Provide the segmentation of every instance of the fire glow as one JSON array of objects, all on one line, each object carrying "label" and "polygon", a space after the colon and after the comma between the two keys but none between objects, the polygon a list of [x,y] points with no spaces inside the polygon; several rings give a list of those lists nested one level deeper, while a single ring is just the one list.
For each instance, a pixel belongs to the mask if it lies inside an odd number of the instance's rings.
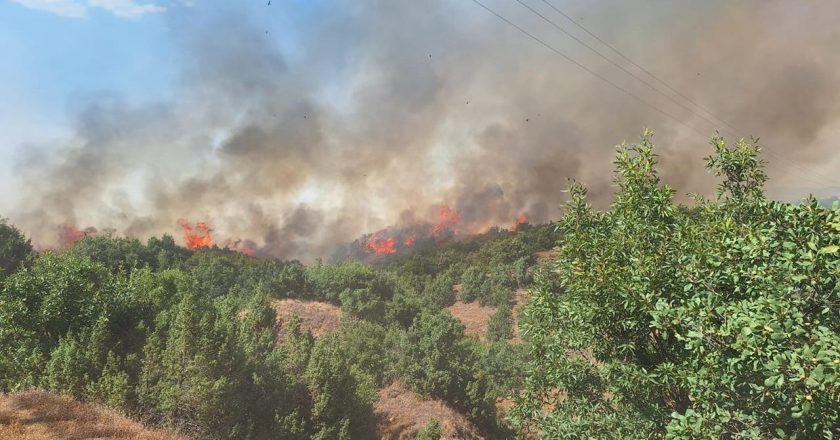
[{"label": "fire glow", "polygon": [[455,227],[460,221],[460,214],[446,205],[441,205],[438,210],[438,219],[436,224],[425,223],[404,228],[391,226],[374,233],[367,238],[364,243],[365,250],[369,253],[380,255],[396,254],[412,248],[417,244],[418,240],[425,240],[430,237],[436,241],[449,238],[456,233]]},{"label": "fire glow", "polygon": [[439,217],[438,222],[435,226],[432,233],[435,238],[447,232],[455,234],[455,227],[460,220],[460,214],[456,211],[452,210],[449,206],[444,205],[439,208]]},{"label": "fire glow", "polygon": [[73,225],[64,225],[59,227],[59,243],[62,248],[66,248],[72,246],[73,244],[87,236],[91,236],[96,235],[97,229],[93,227],[88,227],[82,230]]},{"label": "fire glow", "polygon": [[202,248],[210,248],[213,244],[213,240],[211,230],[208,224],[204,222],[197,222],[194,226],[185,220],[180,220],[179,225],[183,231],[187,249],[194,250]]},{"label": "fire glow", "polygon": [[225,248],[231,251],[240,253],[247,256],[254,256],[256,249],[256,243],[250,240],[236,239],[238,240],[229,241]]},{"label": "fire glow", "polygon": [[393,229],[389,228],[386,228],[370,236],[366,241],[366,248],[370,251],[378,255],[392,254],[396,253],[395,243],[395,239],[391,234]]},{"label": "fire glow", "polygon": [[512,228],[514,231],[518,229],[520,225],[526,224],[528,221],[528,217],[526,214],[522,213],[517,216],[515,220],[515,223]]}]

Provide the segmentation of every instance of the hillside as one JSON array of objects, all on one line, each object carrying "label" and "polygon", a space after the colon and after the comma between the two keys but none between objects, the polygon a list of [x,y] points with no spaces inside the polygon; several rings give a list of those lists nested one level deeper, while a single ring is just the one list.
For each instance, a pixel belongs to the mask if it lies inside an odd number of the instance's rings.
[{"label": "hillside", "polygon": [[465,416],[439,400],[423,399],[400,383],[396,382],[379,391],[378,399],[374,404],[374,411],[379,421],[379,434],[382,440],[404,440],[411,439],[432,420],[436,420],[441,424],[442,430],[441,440],[481,440],[485,439],[474,425]]},{"label": "hillside", "polygon": [[40,391],[29,391],[20,393],[0,395],[0,438],[11,440],[81,440],[86,439],[119,440],[186,440],[185,438],[161,431],[148,428],[118,414],[113,410],[96,405],[77,401],[67,397]]},{"label": "hillside", "polygon": [[278,337],[283,338],[288,331],[288,323],[293,316],[300,319],[300,329],[311,334],[316,338],[336,332],[341,324],[342,314],[340,308],[332,304],[315,301],[305,301],[293,299],[281,299],[272,302],[278,324]]}]

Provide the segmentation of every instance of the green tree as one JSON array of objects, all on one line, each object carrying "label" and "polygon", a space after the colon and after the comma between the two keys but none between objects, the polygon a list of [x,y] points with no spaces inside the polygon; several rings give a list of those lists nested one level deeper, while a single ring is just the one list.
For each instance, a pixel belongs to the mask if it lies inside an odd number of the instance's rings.
[{"label": "green tree", "polygon": [[488,322],[487,333],[487,339],[491,341],[504,341],[511,338],[513,335],[513,317],[512,308],[506,304],[499,307],[491,316]]},{"label": "green tree", "polygon": [[315,344],[305,375],[313,400],[312,415],[315,431],[312,439],[350,439],[375,438],[375,420],[373,416],[372,404],[377,396],[373,378],[348,361],[341,353],[340,340],[334,335],[328,335]]},{"label": "green tree", "polygon": [[0,218],[0,282],[5,277],[11,274],[31,260],[33,256],[33,251],[30,240],[14,227],[8,223],[6,219]]},{"label": "green tree", "polygon": [[417,433],[413,440],[440,440],[441,436],[443,435],[443,431],[440,423],[437,419],[433,418]]},{"label": "green tree", "polygon": [[673,191],[659,182],[650,135],[647,131],[638,145],[619,147],[616,163],[618,192],[608,212],[595,212],[586,204],[584,188],[573,183],[564,216],[557,225],[563,241],[553,271],[539,271],[522,327],[529,338],[532,361],[526,383],[512,420],[521,431],[549,438],[611,437],[618,438],[830,438],[840,435],[838,358],[840,343],[836,284],[840,262],[840,213],[822,208],[813,199],[799,205],[767,201],[762,197],[763,172],[757,146],[741,142],[730,148],[714,138],[715,154],[707,160],[710,170],[725,179],[717,201],[698,200],[696,208],[679,207],[671,199]]},{"label": "green tree", "polygon": [[479,266],[471,266],[465,270],[462,276],[462,286],[459,295],[461,300],[465,302],[472,302],[484,296],[485,295],[484,290],[486,287],[486,274],[484,268]]}]

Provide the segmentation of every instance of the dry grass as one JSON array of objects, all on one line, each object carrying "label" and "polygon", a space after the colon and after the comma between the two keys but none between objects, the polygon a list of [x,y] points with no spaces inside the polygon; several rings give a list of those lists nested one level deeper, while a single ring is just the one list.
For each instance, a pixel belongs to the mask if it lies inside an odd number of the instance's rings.
[{"label": "dry grass", "polygon": [[379,422],[379,429],[381,440],[397,440],[410,439],[433,418],[439,421],[443,430],[442,440],[473,440],[484,439],[477,428],[464,416],[440,401],[423,399],[397,382],[379,391],[379,399],[374,405],[374,410]]},{"label": "dry grass", "polygon": [[[454,317],[460,320],[465,327],[465,335],[476,337],[482,341],[486,341],[486,333],[490,317],[496,312],[496,308],[491,306],[481,306],[477,300],[471,303],[465,303],[459,300],[447,308]],[[518,323],[520,307],[526,302],[526,291],[523,289],[517,289],[515,293],[513,309],[514,324],[513,336],[510,342],[517,343],[523,342],[520,336]],[[457,291],[460,285],[457,285],[453,288]]]},{"label": "dry grass", "polygon": [[559,255],[559,251],[555,249],[546,250],[537,252],[535,254],[536,259],[538,263],[548,262],[556,260]]},{"label": "dry grass", "polygon": [[70,440],[93,439],[113,440],[121,439],[156,440],[185,440],[181,437],[145,427],[141,424],[130,420],[113,411],[100,406],[81,402],[54,394],[40,391],[28,391],[19,393],[0,395],[0,439],[41,440]]},{"label": "dry grass", "polygon": [[452,315],[461,321],[465,328],[465,334],[469,336],[474,336],[485,342],[487,328],[490,316],[496,311],[496,308],[491,306],[481,306],[477,300],[468,304],[459,300],[447,308]]},{"label": "dry grass", "polygon": [[340,308],[332,304],[314,301],[304,301],[292,299],[273,300],[272,305],[275,309],[279,331],[279,337],[282,338],[286,335],[286,324],[293,315],[297,315],[301,321],[301,330],[311,332],[315,338],[337,331],[341,325],[342,313]]}]

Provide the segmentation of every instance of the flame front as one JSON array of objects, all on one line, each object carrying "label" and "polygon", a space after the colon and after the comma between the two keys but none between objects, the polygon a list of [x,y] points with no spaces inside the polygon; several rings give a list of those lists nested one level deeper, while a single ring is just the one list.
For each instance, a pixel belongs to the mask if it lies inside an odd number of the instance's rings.
[{"label": "flame front", "polygon": [[213,245],[213,240],[210,227],[206,222],[199,222],[192,226],[187,220],[182,220],[178,222],[184,233],[184,239],[188,249],[193,250],[210,247]]},{"label": "flame front", "polygon": [[452,210],[448,205],[442,205],[439,209],[439,220],[433,230],[433,236],[438,237],[447,232],[454,234],[455,230],[455,226],[460,220],[460,214],[456,211]]},{"label": "flame front", "polygon": [[250,240],[246,240],[236,239],[238,240],[230,241],[226,246],[226,248],[231,251],[237,252],[247,256],[254,256],[256,249],[257,244]]},{"label": "flame front", "polygon": [[412,234],[410,237],[406,238],[403,242],[404,246],[409,247],[415,246],[414,245],[416,241],[416,234]]},{"label": "flame front", "polygon": [[64,225],[59,227],[59,243],[62,248],[66,248],[71,246],[76,242],[87,236],[92,236],[97,233],[97,229],[93,227],[88,227],[83,230],[78,229],[75,225]]},{"label": "flame front", "polygon": [[396,253],[395,240],[393,236],[385,236],[391,230],[385,229],[372,235],[367,239],[366,244],[367,249],[379,255],[390,254]]},{"label": "flame front", "polygon": [[515,223],[512,228],[513,230],[517,230],[519,226],[524,224],[528,222],[529,218],[528,217],[525,213],[522,213],[517,216],[515,220]]}]

